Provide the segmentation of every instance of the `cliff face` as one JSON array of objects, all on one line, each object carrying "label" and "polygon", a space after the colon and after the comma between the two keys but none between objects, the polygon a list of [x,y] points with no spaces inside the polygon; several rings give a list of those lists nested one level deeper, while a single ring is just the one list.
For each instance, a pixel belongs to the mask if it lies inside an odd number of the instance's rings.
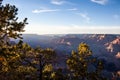
[{"label": "cliff face", "polygon": [[118,52],[115,57],[118,59],[120,59],[120,52]]},{"label": "cliff face", "polygon": [[120,53],[120,35],[116,35],[100,34],[72,34],[60,36],[58,35],[32,35],[28,34],[30,35],[25,34],[27,35],[23,35],[23,39],[24,37],[23,41],[28,43],[29,44],[34,47],[36,46],[40,46],[46,48],[46,47],[50,47],[54,49],[62,52],[63,51],[67,53],[68,54],[72,51],[70,50],[74,50],[78,47],[79,43],[84,42],[88,44],[94,53],[95,55],[108,54],[108,55],[111,54],[116,55],[119,51]]},{"label": "cliff face", "polygon": [[[65,36],[61,38],[58,39],[55,44],[58,46],[61,45],[63,45],[64,48],[66,44],[66,46],[72,46],[70,47],[74,46],[77,47],[79,43],[84,42],[85,42],[90,45],[90,46],[93,50],[94,51],[96,52],[94,53],[101,53],[99,52],[106,53],[111,53],[115,54],[120,51],[120,36],[116,35],[111,35],[99,34],[101,35],[97,34],[92,34],[94,35],[91,35],[84,37],[79,38],[81,37],[75,37],[74,35],[74,38],[72,34],[72,36],[68,35],[70,36]],[[54,39],[53,42],[54,44]]]},{"label": "cliff face", "polygon": [[112,53],[117,52],[119,52],[120,50],[120,37],[115,37],[117,38],[113,39],[114,40],[105,44],[107,51]]}]

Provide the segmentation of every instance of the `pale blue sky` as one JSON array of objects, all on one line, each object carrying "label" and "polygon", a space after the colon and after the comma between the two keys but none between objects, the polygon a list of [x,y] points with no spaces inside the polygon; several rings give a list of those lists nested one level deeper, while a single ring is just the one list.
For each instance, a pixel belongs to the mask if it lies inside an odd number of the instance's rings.
[{"label": "pale blue sky", "polygon": [[18,7],[19,11],[18,12],[18,16],[20,19],[20,20],[26,17],[28,18],[28,24],[25,29],[27,34],[28,33],[47,34],[56,34],[81,33],[119,33],[120,35],[120,0],[4,0],[3,2],[4,4],[9,3],[13,5],[17,5],[15,6]]}]

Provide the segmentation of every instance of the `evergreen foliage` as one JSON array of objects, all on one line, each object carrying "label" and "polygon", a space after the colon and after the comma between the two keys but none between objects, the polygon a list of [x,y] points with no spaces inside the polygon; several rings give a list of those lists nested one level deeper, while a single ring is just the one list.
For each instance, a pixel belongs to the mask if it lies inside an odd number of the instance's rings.
[{"label": "evergreen foliage", "polygon": [[[101,73],[103,69],[103,65],[101,61],[98,60],[92,56],[92,52],[89,47],[86,43],[81,43],[80,45],[79,43],[78,50],[77,52],[73,51],[72,51],[71,55],[68,59],[67,62],[68,68],[70,71],[70,75],[73,80],[106,80],[104,77],[103,78]],[[92,66],[93,66],[94,69],[91,71],[89,70],[91,65]]]}]

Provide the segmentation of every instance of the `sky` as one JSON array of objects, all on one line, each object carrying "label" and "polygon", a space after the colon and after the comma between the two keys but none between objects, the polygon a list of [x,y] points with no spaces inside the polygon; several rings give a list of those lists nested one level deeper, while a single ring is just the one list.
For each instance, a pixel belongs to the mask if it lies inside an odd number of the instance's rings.
[{"label": "sky", "polygon": [[28,18],[28,23],[29,23],[25,28],[25,33],[38,34],[79,34],[83,33],[94,34],[94,33],[101,34],[120,34],[120,0],[3,0],[3,3],[4,5],[10,3],[8,4],[14,5],[19,9],[18,14],[19,20],[23,20],[24,18]]}]

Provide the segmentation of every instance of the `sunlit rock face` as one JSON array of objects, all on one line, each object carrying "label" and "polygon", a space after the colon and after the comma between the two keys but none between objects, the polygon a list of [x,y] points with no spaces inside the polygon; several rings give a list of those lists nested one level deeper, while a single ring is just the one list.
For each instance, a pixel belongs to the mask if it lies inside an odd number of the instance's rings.
[{"label": "sunlit rock face", "polygon": [[120,50],[120,37],[116,37],[114,40],[105,44],[106,48],[108,52],[119,52]]},{"label": "sunlit rock face", "polygon": [[118,76],[120,76],[120,71],[117,72]]},{"label": "sunlit rock face", "polygon": [[120,52],[118,52],[115,56],[115,57],[120,59]]}]

